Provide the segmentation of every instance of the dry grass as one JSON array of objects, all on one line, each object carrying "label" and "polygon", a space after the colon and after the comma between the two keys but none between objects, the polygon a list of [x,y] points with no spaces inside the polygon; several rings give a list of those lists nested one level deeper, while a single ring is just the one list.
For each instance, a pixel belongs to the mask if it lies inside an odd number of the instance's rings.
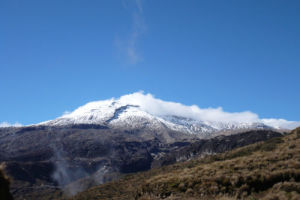
[{"label": "dry grass", "polygon": [[166,199],[170,200],[181,199],[220,199],[224,200],[239,199],[255,200],[256,199],[274,200],[289,199],[300,199],[300,127],[291,133],[281,138],[275,138],[268,141],[251,145],[222,154],[165,167],[155,170],[128,176],[118,181],[95,187],[77,195],[72,199],[139,199],[143,200],[156,199]]}]

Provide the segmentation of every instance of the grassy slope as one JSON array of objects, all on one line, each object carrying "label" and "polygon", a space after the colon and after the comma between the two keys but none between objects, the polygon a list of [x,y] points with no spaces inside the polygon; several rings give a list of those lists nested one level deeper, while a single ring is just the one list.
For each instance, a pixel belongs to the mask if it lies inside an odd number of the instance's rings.
[{"label": "grassy slope", "polygon": [[260,199],[278,200],[285,199],[300,199],[300,127],[291,133],[281,138],[274,138],[266,142],[262,142],[237,149],[229,152],[200,159],[176,164],[159,169],[127,176],[119,181],[109,183],[92,188],[73,197],[72,200],[97,199],[145,199],[222,199],[226,200],[235,199],[247,199],[251,200]]}]

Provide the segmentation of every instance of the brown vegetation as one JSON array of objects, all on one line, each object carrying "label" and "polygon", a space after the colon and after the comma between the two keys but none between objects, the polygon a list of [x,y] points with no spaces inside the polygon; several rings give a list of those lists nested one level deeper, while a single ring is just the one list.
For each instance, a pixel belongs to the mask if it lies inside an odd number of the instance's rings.
[{"label": "brown vegetation", "polygon": [[9,189],[10,183],[9,179],[5,176],[5,175],[1,169],[0,170],[0,199],[7,200],[13,200],[12,194],[11,196]]},{"label": "brown vegetation", "polygon": [[163,167],[159,169],[127,176],[120,180],[95,187],[79,194],[74,197],[73,200],[80,199],[139,199],[143,200],[154,199],[221,199],[225,200],[236,199],[242,199],[253,200],[257,199],[272,200],[283,200],[287,199],[293,200],[300,199],[300,127],[286,136],[279,138],[274,138],[266,142],[262,142],[244,147],[225,153],[186,162]]}]

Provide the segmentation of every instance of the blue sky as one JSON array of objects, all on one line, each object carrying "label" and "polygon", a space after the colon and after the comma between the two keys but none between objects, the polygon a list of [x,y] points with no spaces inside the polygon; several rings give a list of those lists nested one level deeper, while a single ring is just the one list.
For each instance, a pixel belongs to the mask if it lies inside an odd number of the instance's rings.
[{"label": "blue sky", "polygon": [[90,101],[106,99],[142,90],[164,100],[178,102],[188,105],[196,104],[201,108],[220,107],[229,112],[239,112],[249,110],[257,114],[262,118],[283,118],[289,120],[299,121],[300,84],[299,80],[300,68],[300,0],[283,1],[245,0],[228,1],[170,0],[159,1],[133,0],[129,1],[123,0],[91,0],[87,1],[79,0],[66,1],[56,0],[47,1],[31,0],[1,0],[0,8],[0,122],[31,124],[58,117],[66,110],[70,111]]}]

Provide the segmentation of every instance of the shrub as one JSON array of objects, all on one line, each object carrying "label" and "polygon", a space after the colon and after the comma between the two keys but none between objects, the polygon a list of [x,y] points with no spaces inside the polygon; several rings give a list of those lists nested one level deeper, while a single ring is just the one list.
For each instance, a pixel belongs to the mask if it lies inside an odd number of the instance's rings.
[{"label": "shrub", "polygon": [[2,171],[1,169],[0,171],[0,199],[7,200],[12,200],[13,198],[9,191],[9,189],[10,183],[8,178],[6,177]]}]

